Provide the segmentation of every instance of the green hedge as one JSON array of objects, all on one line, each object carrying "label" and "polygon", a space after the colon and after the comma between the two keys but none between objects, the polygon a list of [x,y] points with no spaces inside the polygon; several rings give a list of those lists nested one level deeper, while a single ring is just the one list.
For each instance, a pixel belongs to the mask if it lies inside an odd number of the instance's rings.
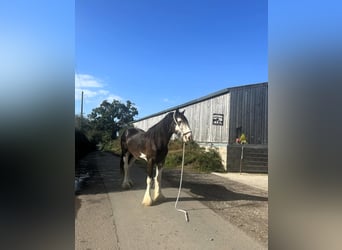
[{"label": "green hedge", "polygon": [[[217,151],[213,149],[209,149],[207,152],[204,148],[201,148],[196,142],[192,142],[187,144],[185,150],[185,154],[184,165],[189,166],[201,172],[223,171],[223,167],[222,163],[221,158]],[[182,142],[178,141],[171,141],[169,145],[169,152],[166,159],[165,167],[172,168],[181,166],[182,160]]]}]

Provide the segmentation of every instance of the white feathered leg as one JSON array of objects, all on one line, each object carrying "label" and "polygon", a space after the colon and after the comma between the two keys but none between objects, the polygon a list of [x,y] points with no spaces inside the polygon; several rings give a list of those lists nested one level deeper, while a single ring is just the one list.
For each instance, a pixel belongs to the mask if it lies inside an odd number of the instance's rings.
[{"label": "white feathered leg", "polygon": [[144,197],[142,203],[142,204],[146,206],[150,206],[152,205],[152,201],[150,193],[151,185],[151,183],[152,179],[148,176],[147,175],[147,179],[146,181],[147,185]]},{"label": "white feathered leg", "polygon": [[154,201],[161,201],[165,199],[164,195],[162,194],[161,187],[162,172],[162,168],[158,169],[158,166],[156,169],[156,175],[154,179],[155,180],[154,197]]}]

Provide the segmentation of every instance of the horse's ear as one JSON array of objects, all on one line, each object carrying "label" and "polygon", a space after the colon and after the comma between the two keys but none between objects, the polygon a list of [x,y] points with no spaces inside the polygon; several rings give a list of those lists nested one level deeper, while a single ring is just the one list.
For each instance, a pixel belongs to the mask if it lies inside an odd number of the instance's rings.
[{"label": "horse's ear", "polygon": [[179,108],[177,108],[175,112],[177,115],[179,112]]},{"label": "horse's ear", "polygon": [[181,113],[184,115],[185,111],[185,108]]}]

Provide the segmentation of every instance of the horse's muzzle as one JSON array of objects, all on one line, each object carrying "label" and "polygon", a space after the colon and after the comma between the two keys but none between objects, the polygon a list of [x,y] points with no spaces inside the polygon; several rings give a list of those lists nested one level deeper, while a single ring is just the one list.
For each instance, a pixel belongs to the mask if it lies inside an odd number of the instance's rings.
[{"label": "horse's muzzle", "polygon": [[192,136],[192,132],[190,131],[188,132],[183,134],[183,140],[184,142],[188,142],[193,140]]}]

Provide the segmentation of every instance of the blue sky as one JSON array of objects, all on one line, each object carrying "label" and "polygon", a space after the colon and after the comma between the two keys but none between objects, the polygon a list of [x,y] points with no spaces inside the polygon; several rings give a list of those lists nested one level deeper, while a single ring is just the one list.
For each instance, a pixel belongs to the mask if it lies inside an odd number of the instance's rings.
[{"label": "blue sky", "polygon": [[229,87],[268,81],[267,28],[267,1],[220,1],[216,0],[200,1],[167,1],[133,0],[129,1],[91,0],[76,0],[75,29],[76,52],[75,65],[75,114],[80,114],[81,91],[84,90],[84,113],[88,114],[104,100],[112,101],[113,98],[123,102],[129,100],[136,104],[139,114],[137,119]]}]

